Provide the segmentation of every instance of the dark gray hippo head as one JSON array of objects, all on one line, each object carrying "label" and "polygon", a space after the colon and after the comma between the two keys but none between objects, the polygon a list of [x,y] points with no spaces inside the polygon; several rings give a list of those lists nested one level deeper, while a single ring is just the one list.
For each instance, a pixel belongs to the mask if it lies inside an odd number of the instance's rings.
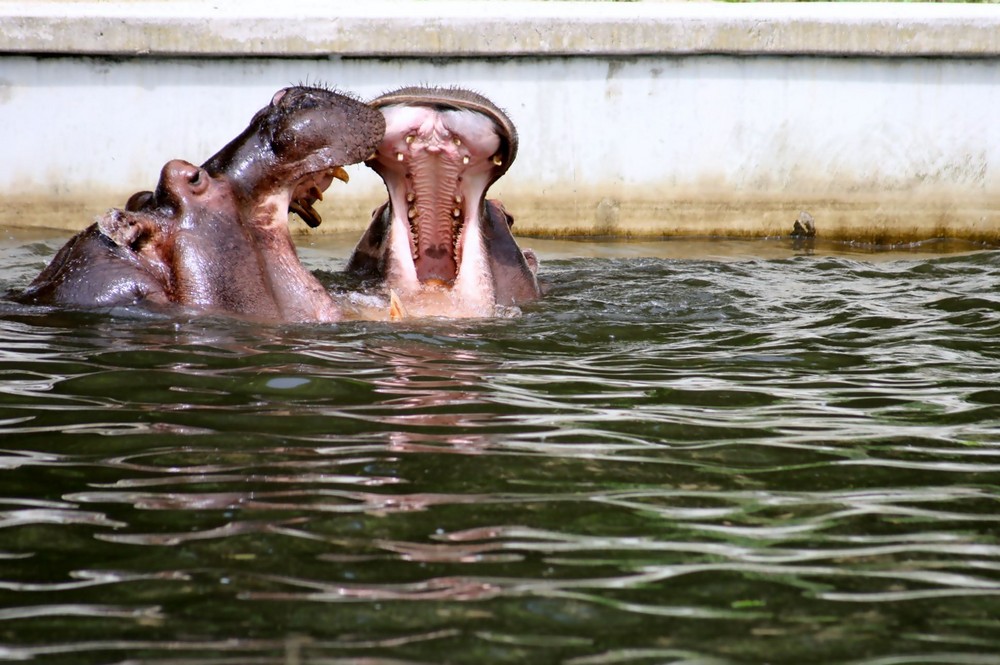
[{"label": "dark gray hippo head", "polygon": [[451,298],[427,312],[440,315],[489,315],[497,305],[514,305],[539,297],[534,258],[519,249],[509,229],[513,220],[499,202],[486,200],[487,189],[510,168],[518,149],[517,131],[507,115],[487,98],[464,89],[408,87],[381,96],[370,103],[385,115],[386,133],[374,154],[366,161],[384,180],[390,200],[374,212],[373,220],[348,263],[348,271],[359,275],[379,277],[410,304],[433,290],[450,292]]},{"label": "dark gray hippo head", "polygon": [[204,170],[179,160],[174,160],[164,166],[155,192],[144,192],[136,196],[130,210],[111,209],[92,225],[69,240],[46,267],[17,299],[23,302],[88,307],[105,307],[144,304],[168,305],[172,303],[198,304],[201,300],[186,296],[190,284],[198,282],[191,273],[190,267],[201,270],[183,251],[185,228],[215,226],[214,220],[225,220],[232,227],[238,216],[238,207],[226,180],[212,179]]},{"label": "dark gray hippo head", "polygon": [[[295,86],[278,91],[267,106],[256,113],[247,128],[201,167],[177,159],[164,166],[156,191],[133,194],[124,209],[109,212],[95,225],[69,242],[26,292],[36,294],[35,301],[108,304],[95,294],[110,290],[110,275],[125,269],[134,281],[141,282],[130,266],[139,265],[143,278],[151,276],[158,288],[113,289],[126,294],[120,302],[162,301],[265,320],[286,321],[327,321],[339,319],[340,311],[317,279],[300,264],[287,226],[290,208],[314,225],[320,220],[312,206],[335,178],[348,179],[342,165],[358,162],[370,155],[384,134],[384,119],[379,112],[354,99],[324,89]],[[87,273],[86,285],[76,278],[81,255],[102,257]]]}]

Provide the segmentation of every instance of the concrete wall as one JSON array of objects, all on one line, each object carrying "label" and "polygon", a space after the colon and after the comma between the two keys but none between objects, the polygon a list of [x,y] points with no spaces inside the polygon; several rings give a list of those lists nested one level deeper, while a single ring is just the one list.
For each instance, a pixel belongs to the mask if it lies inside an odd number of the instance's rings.
[{"label": "concrete wall", "polygon": [[[138,2],[16,2],[0,5],[0,224],[76,229],[138,189],[151,188],[163,163],[176,156],[200,163],[240,131],[277,88],[304,81],[328,83],[367,98],[406,84],[458,85],[479,90],[507,109],[522,135],[518,160],[492,191],[514,212],[520,233],[568,235],[786,235],[799,209],[811,212],[823,237],[885,242],[943,236],[1000,241],[1000,8],[974,5],[765,5],[538,2],[299,2],[282,9],[263,2],[220,3]],[[334,183],[323,210],[327,229],[361,228],[385,192],[377,176],[357,165],[348,186]]]}]

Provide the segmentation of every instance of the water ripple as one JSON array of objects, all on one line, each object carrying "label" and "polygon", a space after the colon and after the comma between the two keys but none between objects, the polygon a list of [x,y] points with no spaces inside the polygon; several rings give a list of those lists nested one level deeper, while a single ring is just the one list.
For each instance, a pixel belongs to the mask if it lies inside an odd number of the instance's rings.
[{"label": "water ripple", "polygon": [[[314,662],[428,663],[849,662],[853,663],[994,662],[1000,628],[1000,547],[997,536],[1000,475],[999,251],[949,256],[803,255],[779,259],[563,259],[544,262],[551,293],[516,319],[262,326],[216,318],[176,320],[120,312],[85,313],[0,306],[0,488],[0,622],[11,627],[0,641],[0,659],[80,664],[118,662],[170,665]],[[19,265],[37,264],[37,247],[16,255]],[[333,289],[353,288],[333,272],[323,274]]]}]

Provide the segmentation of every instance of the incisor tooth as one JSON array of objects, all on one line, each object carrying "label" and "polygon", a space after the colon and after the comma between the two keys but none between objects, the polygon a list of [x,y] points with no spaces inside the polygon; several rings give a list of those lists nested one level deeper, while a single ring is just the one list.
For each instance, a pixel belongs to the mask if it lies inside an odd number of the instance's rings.
[{"label": "incisor tooth", "polygon": [[402,161],[404,160],[404,156],[403,153],[399,152],[397,154],[397,161]]},{"label": "incisor tooth", "polygon": [[461,146],[462,144],[462,142],[460,138],[457,137],[453,139],[455,145],[457,146]]},{"label": "incisor tooth", "polygon": [[492,160],[494,164],[498,166],[502,165],[503,161],[501,156],[498,154],[493,156]]},{"label": "incisor tooth", "polygon": [[414,135],[409,135],[405,137],[405,142],[408,144],[412,143],[415,139]]},{"label": "incisor tooth", "polygon": [[470,160],[469,156],[464,156],[463,159],[463,164],[465,165],[469,164]]}]

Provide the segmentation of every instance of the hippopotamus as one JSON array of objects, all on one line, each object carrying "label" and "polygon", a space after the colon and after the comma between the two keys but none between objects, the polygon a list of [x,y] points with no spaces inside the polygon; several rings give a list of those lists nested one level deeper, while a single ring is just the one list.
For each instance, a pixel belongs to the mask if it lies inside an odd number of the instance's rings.
[{"label": "hippopotamus", "polygon": [[173,303],[195,304],[202,299],[196,295],[198,277],[183,268],[190,264],[195,273],[203,271],[206,262],[189,255],[197,243],[186,231],[215,228],[219,222],[237,227],[238,207],[227,181],[213,178],[202,169],[180,160],[173,160],[163,167],[156,192],[144,192],[142,205],[110,210],[64,245],[48,265],[16,299],[22,302],[90,307],[109,307],[140,303],[163,306]]},{"label": "hippopotamus", "polygon": [[271,321],[332,321],[340,319],[340,309],[316,278],[300,264],[288,227],[289,210],[297,213],[312,227],[322,221],[313,206],[334,179],[348,180],[342,165],[360,162],[371,154],[384,134],[383,114],[354,99],[322,88],[295,86],[278,91],[267,106],[256,113],[247,128],[200,167],[175,159],[163,167],[156,190],[135,193],[122,210],[112,210],[69,241],[19,298],[23,302],[93,306],[141,304],[177,305]]},{"label": "hippopotamus", "polygon": [[535,254],[520,249],[511,232],[513,218],[499,201],[486,199],[487,189],[509,169],[518,151],[517,131],[508,116],[485,96],[459,88],[406,87],[376,98],[369,104],[384,114],[387,132],[366,164],[382,176],[389,200],[375,210],[370,224],[349,259],[346,271],[357,276],[381,280],[393,293],[395,312],[406,309],[411,313],[450,316],[490,316],[498,306],[516,306],[540,297]]}]

